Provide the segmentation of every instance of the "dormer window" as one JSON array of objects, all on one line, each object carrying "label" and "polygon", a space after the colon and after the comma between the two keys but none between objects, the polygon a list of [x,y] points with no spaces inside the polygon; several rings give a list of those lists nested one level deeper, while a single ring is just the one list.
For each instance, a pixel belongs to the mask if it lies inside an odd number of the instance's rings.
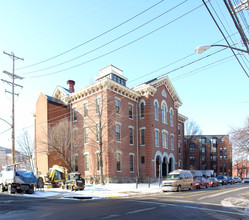
[{"label": "dormer window", "polygon": [[120,84],[124,86],[126,86],[126,81],[122,78],[114,74],[113,73],[111,79]]}]

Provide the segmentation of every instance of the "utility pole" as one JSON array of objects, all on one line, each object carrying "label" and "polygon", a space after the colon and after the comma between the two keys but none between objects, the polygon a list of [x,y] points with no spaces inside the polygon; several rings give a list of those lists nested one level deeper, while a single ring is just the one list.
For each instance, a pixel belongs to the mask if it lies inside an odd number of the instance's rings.
[{"label": "utility pole", "polygon": [[13,64],[12,73],[6,72],[8,71],[3,71],[3,72],[12,78],[12,82],[7,81],[5,80],[1,80],[3,81],[11,85],[12,85],[12,92],[5,90],[5,92],[12,94],[12,163],[15,164],[15,111],[14,107],[15,107],[14,103],[14,99],[15,95],[20,95],[15,93],[15,89],[14,91],[15,86],[19,86],[19,87],[23,88],[23,87],[17,84],[15,84],[15,79],[22,79],[24,78],[17,75],[15,75],[15,60],[25,60],[22,58],[18,58],[20,57],[15,56],[13,52],[10,53],[12,54],[7,53],[4,51],[3,53],[9,56],[12,60]]}]

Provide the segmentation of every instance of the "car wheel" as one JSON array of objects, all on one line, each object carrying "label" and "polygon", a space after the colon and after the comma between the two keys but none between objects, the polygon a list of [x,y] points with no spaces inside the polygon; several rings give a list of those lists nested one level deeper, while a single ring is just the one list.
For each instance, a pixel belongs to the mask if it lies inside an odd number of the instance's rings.
[{"label": "car wheel", "polygon": [[180,192],[181,192],[181,188],[180,184],[177,188],[177,191]]},{"label": "car wheel", "polygon": [[208,188],[209,187],[207,183],[206,188]]},{"label": "car wheel", "polygon": [[189,190],[193,190],[193,185],[191,183]]}]

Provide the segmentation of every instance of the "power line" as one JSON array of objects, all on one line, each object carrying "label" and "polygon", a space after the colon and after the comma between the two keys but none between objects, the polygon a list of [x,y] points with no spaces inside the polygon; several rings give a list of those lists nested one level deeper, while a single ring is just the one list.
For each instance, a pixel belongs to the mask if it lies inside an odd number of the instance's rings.
[{"label": "power line", "polygon": [[31,71],[23,74],[29,74],[38,72],[46,70],[62,65],[70,62],[80,58],[98,50],[120,39],[127,35],[132,33],[137,30],[147,25],[153,21],[154,21],[159,18],[175,9],[183,4],[187,2],[187,0],[184,1],[175,6],[170,9],[166,10],[166,11],[150,20],[135,28],[130,31],[129,31],[122,35],[110,41],[83,54],[66,61],[60,63],[46,68],[40,69],[35,71]]},{"label": "power line", "polygon": [[[202,0],[203,3],[211,16],[216,25],[221,33],[223,37],[227,43],[229,47],[231,47],[223,32],[220,28],[218,24],[212,14],[205,2],[205,0]],[[233,50],[233,49],[230,48],[232,52],[236,58],[241,67],[249,79],[249,75],[248,74],[239,60],[237,56]]]},{"label": "power line", "polygon": [[31,76],[28,78],[33,78],[42,77],[55,74],[58,73],[66,71],[70,69],[72,69],[85,64],[96,60],[108,55],[126,47],[148,36],[158,31],[172,23],[180,19],[196,10],[201,7],[203,6],[201,5],[198,6],[191,10],[178,17],[167,23],[161,26],[146,34],[124,45],[120,47],[106,53],[99,56],[78,64],[61,70],[45,74],[43,74],[35,76]]},{"label": "power line", "polygon": [[99,38],[123,25],[136,18],[148,11],[160,4],[165,0],[162,0],[148,8],[132,17],[123,22],[112,28],[92,38],[91,39],[84,42],[74,47],[59,54],[44,60],[37,63],[32,64],[18,69],[18,70],[30,67],[35,66],[39,64],[43,63],[56,58],[63,55],[80,47],[86,44]]}]

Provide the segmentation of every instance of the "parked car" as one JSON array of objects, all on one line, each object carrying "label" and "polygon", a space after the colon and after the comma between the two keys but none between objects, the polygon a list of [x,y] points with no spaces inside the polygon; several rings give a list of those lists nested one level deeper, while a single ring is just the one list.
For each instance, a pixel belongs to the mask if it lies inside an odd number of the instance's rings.
[{"label": "parked car", "polygon": [[249,178],[245,178],[247,179],[244,179],[244,183],[249,183]]},{"label": "parked car", "polygon": [[179,169],[169,173],[165,180],[162,181],[162,183],[161,187],[163,192],[172,191],[176,191],[180,192],[182,188],[183,189],[189,189],[189,190],[193,189],[193,177],[190,171],[188,170],[183,170]]},{"label": "parked car", "polygon": [[227,176],[217,176],[217,178],[220,184],[225,185],[229,184],[228,183],[228,181]]},{"label": "parked car", "polygon": [[220,185],[218,179],[214,177],[211,177],[207,179],[209,181],[209,185],[210,187],[219,186]]},{"label": "parked car", "polygon": [[208,188],[209,186],[209,181],[207,179],[203,178],[199,177],[201,178],[195,178],[194,181],[194,188],[199,189],[204,188]]},{"label": "parked car", "polygon": [[243,180],[239,177],[234,177],[235,183],[241,183],[242,181]]},{"label": "parked car", "polygon": [[235,184],[235,181],[233,177],[227,177],[229,185],[230,184]]}]

